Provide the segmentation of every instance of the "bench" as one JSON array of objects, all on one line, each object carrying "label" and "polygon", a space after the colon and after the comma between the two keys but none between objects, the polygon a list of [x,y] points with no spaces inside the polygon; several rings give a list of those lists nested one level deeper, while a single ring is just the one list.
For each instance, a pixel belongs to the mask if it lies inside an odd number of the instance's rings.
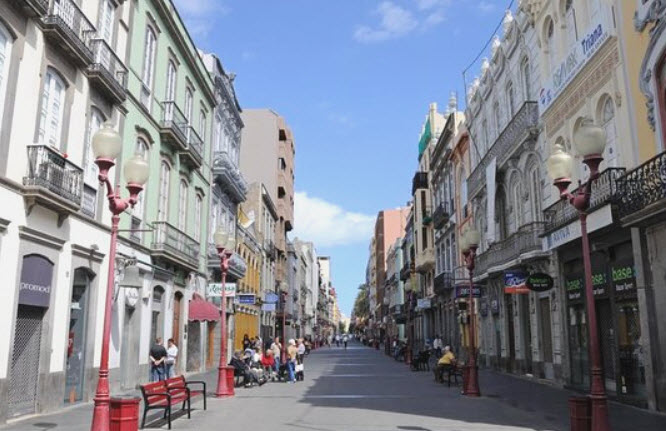
[{"label": "bench", "polygon": [[412,359],[411,366],[413,371],[421,371],[430,370],[429,359],[430,355],[428,351],[420,351],[416,357]]},{"label": "bench", "polygon": [[[456,387],[458,384],[458,377],[462,378],[462,370],[457,364],[453,364],[443,371],[442,374],[446,373],[447,377],[446,380],[449,388],[451,385],[451,379],[453,376],[455,383]],[[439,383],[444,383],[443,376],[438,375],[439,371],[437,365],[433,371],[435,375],[435,381]]]},{"label": "bench", "polygon": [[[190,400],[193,396],[203,395],[203,400],[204,410],[208,409],[207,408],[206,389],[206,383],[203,381],[194,381],[186,380],[184,376],[180,375],[166,380],[167,388],[171,394],[178,393],[184,391],[189,393]],[[200,387],[200,389],[194,389],[189,386],[196,385]]]},{"label": "bench", "polygon": [[166,381],[159,381],[141,385],[140,387],[144,402],[144,410],[141,429],[144,429],[146,418],[148,411],[159,409],[164,410],[164,417],[168,422],[168,429],[171,429],[171,406],[182,403],[181,410],[184,410],[187,403],[187,408],[188,418],[190,418],[190,402],[189,389],[176,389],[172,391],[168,389]]}]

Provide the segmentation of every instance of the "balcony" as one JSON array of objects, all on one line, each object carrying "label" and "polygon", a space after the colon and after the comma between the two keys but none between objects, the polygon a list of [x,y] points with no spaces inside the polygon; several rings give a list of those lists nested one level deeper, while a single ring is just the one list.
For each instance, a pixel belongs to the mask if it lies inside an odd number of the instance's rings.
[{"label": "balcony", "polygon": [[264,249],[266,252],[266,254],[270,261],[275,261],[277,257],[277,254],[274,242],[270,240],[266,240],[264,245]]},{"label": "balcony", "polygon": [[11,0],[14,4],[20,8],[28,17],[42,17],[48,12],[49,2],[48,0]]},{"label": "balcony", "polygon": [[434,268],[435,264],[435,255],[433,247],[429,247],[424,250],[416,254],[416,271],[420,273],[424,273]]},{"label": "balcony", "polygon": [[160,127],[160,136],[162,141],[170,144],[176,147],[177,150],[183,151],[187,151],[188,133],[188,129],[189,127],[187,119],[175,102],[171,101],[166,101],[162,103],[163,111],[163,118]]},{"label": "balcony", "polygon": [[543,242],[541,237],[544,232],[545,222],[532,222],[521,227],[515,232],[505,239],[494,243],[485,251],[477,256],[475,273],[480,275],[487,272],[491,273],[500,272],[521,263],[543,256]]},{"label": "balcony", "polygon": [[412,270],[413,268],[408,264],[407,264],[401,269],[400,274],[400,281],[404,281],[408,280],[411,276]]},{"label": "balcony", "polygon": [[[602,172],[598,178],[593,181],[592,185],[590,206],[588,214],[612,202],[614,196],[618,195],[618,180],[625,172],[625,168],[608,168]],[[549,233],[567,225],[577,220],[579,216],[577,210],[565,200],[560,200],[555,203],[543,211],[546,220],[545,229],[545,233]],[[577,189],[572,192],[576,194]]]},{"label": "balcony", "polygon": [[435,277],[434,282],[434,290],[435,294],[440,295],[445,294],[454,288],[455,282],[454,277],[452,272],[448,271],[445,271]]},{"label": "balcony", "polygon": [[247,263],[238,253],[234,253],[231,257],[229,263],[229,275],[237,279],[242,279],[245,275],[247,271]]},{"label": "balcony", "polygon": [[436,208],[432,216],[433,221],[435,229],[441,229],[450,219],[451,214],[453,210],[449,210],[449,205],[441,203]]},{"label": "balcony", "polygon": [[44,35],[53,45],[57,47],[59,52],[66,54],[73,62],[82,67],[86,67],[93,63],[94,56],[90,46],[91,41],[96,32],[95,28],[78,6],[73,0],[52,0],[46,16],[42,18]]},{"label": "balcony", "polygon": [[88,66],[87,75],[91,84],[100,90],[112,103],[119,104],[123,103],[126,98],[127,81],[128,71],[126,67],[105,40],[100,38],[91,40],[90,46],[94,56],[93,63]]},{"label": "balcony", "polygon": [[223,192],[229,194],[236,204],[244,201],[247,194],[248,186],[238,167],[237,161],[232,159],[227,151],[217,151],[214,153],[213,168],[213,174],[216,182]]},{"label": "balcony", "polygon": [[27,211],[29,215],[35,204],[39,204],[52,210],[59,214],[58,224],[61,225],[64,220],[70,213],[78,211],[81,207],[83,184],[83,170],[69,161],[52,148],[44,145],[27,145],[28,171],[23,180],[24,188],[23,193],[26,204]]},{"label": "balcony", "polygon": [[197,169],[201,167],[203,163],[203,159],[204,145],[203,141],[193,127],[187,127],[187,151],[182,151],[178,153],[182,161]]},{"label": "balcony", "polygon": [[153,241],[151,245],[151,256],[165,259],[194,271],[198,270],[199,264],[199,254],[200,246],[198,242],[183,232],[167,222],[153,222]]},{"label": "balcony", "polygon": [[656,220],[662,220],[666,215],[666,152],[663,152],[622,176],[616,179],[616,193],[613,200],[618,206],[618,214],[624,226],[644,225]]},{"label": "balcony", "polygon": [[536,135],[539,117],[537,102],[530,101],[526,101],[503,130],[494,143],[474,170],[467,180],[469,193],[470,197],[475,196],[485,183],[486,168],[492,160],[496,158],[498,166],[502,166],[513,154],[518,147],[527,139],[532,135]]},{"label": "balcony", "polygon": [[414,195],[418,189],[429,189],[428,178],[428,172],[416,172],[413,178],[412,187],[412,195]]}]

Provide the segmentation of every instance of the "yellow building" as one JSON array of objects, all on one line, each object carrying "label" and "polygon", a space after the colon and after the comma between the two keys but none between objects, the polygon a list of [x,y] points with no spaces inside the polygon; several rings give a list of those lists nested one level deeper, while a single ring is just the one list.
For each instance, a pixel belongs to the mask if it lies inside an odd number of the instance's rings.
[{"label": "yellow building", "polygon": [[243,211],[239,209],[238,214],[238,236],[239,240],[236,251],[247,264],[247,269],[244,277],[238,281],[235,302],[235,323],[234,348],[237,350],[242,348],[244,335],[248,334],[250,338],[259,336],[260,331],[261,285],[261,248],[255,237],[254,224]]}]

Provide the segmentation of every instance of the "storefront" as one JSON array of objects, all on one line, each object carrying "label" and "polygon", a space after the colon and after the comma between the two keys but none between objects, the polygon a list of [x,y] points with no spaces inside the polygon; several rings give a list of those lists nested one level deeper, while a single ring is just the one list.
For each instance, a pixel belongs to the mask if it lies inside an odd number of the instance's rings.
[{"label": "storefront", "polygon": [[[627,238],[613,242],[611,236],[591,240],[596,245],[591,254],[593,285],[605,385],[608,394],[629,403],[644,406],[646,402],[646,393],[643,349],[640,343],[640,316],[637,295],[633,257],[631,243]],[[567,256],[580,256],[580,246],[577,241],[572,246],[560,252],[564,273],[563,279],[567,305],[567,322],[570,369],[570,383],[575,387],[585,388],[589,386],[588,334],[585,302],[583,261],[581,257],[565,260]]]}]

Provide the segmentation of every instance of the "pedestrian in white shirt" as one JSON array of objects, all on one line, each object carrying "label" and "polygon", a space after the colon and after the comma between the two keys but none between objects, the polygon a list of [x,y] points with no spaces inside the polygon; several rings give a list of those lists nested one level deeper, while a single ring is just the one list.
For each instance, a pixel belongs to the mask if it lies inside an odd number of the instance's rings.
[{"label": "pedestrian in white shirt", "polygon": [[165,362],[166,364],[166,372],[167,378],[174,377],[175,373],[175,365],[179,350],[175,343],[173,338],[168,339],[167,357]]},{"label": "pedestrian in white shirt", "polygon": [[438,358],[440,355],[441,357],[443,344],[442,340],[439,335],[436,335],[436,336],[433,342],[433,347],[435,350]]}]

